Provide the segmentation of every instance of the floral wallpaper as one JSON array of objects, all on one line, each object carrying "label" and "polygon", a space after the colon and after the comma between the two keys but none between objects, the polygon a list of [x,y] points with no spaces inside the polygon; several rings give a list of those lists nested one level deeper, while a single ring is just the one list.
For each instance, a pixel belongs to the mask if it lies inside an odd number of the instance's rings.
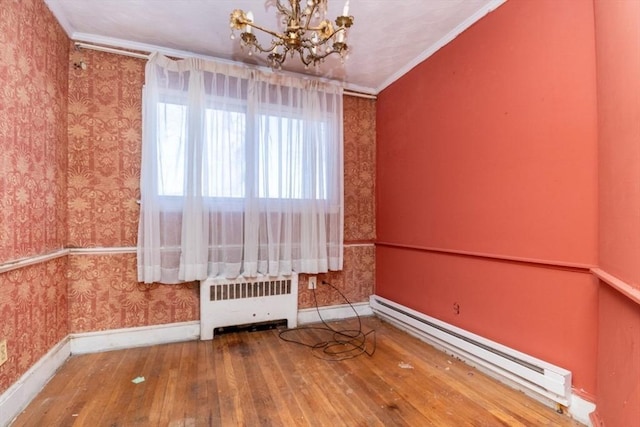
[{"label": "floral wallpaper", "polygon": [[0,339],[7,339],[8,361],[0,367],[0,394],[4,391],[68,334],[68,310],[66,281],[67,257],[63,256],[46,262],[14,270],[0,274]]},{"label": "floral wallpaper", "polygon": [[[0,264],[53,252],[64,247],[66,237],[67,104],[69,47],[67,36],[41,0],[3,0],[0,9]],[[0,394],[4,391],[31,367],[58,342],[68,335],[68,322],[66,278],[67,258],[62,257],[0,274],[0,339],[7,339],[8,359],[0,368]]]},{"label": "floral wallpaper", "polygon": [[[141,111],[145,61],[138,59],[89,50],[70,50],[69,92],[69,119],[68,218],[69,224],[68,243],[70,248],[92,248],[135,247],[137,240],[140,159],[141,153]],[[135,254],[123,253],[96,255],[89,253],[78,253],[70,255],[69,268],[69,301],[70,329],[73,333],[189,321],[199,319],[199,289],[197,284],[146,286],[137,282],[136,261]]]},{"label": "floral wallpaper", "polygon": [[[189,321],[199,319],[199,291],[198,284],[146,286],[137,282],[135,254],[127,250],[104,254],[81,251],[93,248],[131,248],[136,245],[138,212],[141,135],[141,91],[144,78],[144,61],[90,50],[76,50],[42,0],[4,0],[0,12],[0,264],[51,253],[63,248],[80,248],[71,254],[0,274],[0,339],[7,339],[10,359],[0,367],[0,394],[4,391],[64,337],[71,333]],[[343,271],[318,276],[337,287],[353,302],[365,301],[373,291],[375,251],[374,185],[375,175],[375,101],[345,96],[345,241],[347,245]],[[343,304],[342,298],[330,289],[319,286],[316,294],[319,305]],[[306,288],[306,277],[302,276],[300,282],[300,308],[313,307],[312,294]]]},{"label": "floral wallpaper", "polygon": [[360,245],[356,246],[346,246],[344,256],[344,267],[342,271],[318,275],[316,292],[308,289],[308,275],[301,275],[299,279],[299,309],[315,307],[316,300],[319,306],[338,305],[347,303],[332,287],[322,285],[322,281],[326,281],[339,290],[351,303],[362,302],[368,302],[370,296],[373,292],[373,286],[375,278],[375,249],[373,245]]},{"label": "floral wallpaper", "polygon": [[346,243],[353,242],[374,242],[375,236],[375,163],[376,147],[375,143],[376,133],[375,122],[376,110],[375,101],[368,99],[346,96],[344,100],[344,175],[345,187],[344,191],[345,209],[345,225],[344,238]]},{"label": "floral wallpaper", "polygon": [[68,246],[73,248],[102,247],[128,247],[136,245],[138,215],[139,179],[141,148],[141,94],[144,77],[145,61],[129,57],[73,48],[70,55],[68,121],[69,155],[68,180],[68,213],[69,219]]},{"label": "floral wallpaper", "polygon": [[[75,333],[199,320],[199,284],[169,285],[147,285],[137,282],[136,263],[136,254],[84,255],[69,256],[69,283],[68,290],[70,331]],[[321,281],[325,280],[338,289],[351,302],[367,301],[372,291],[371,286],[374,280],[374,246],[359,246],[345,248],[345,267],[343,271],[318,276],[319,284],[315,292],[318,305],[322,306],[346,303],[336,291],[327,286],[320,286]],[[306,276],[302,274],[299,284],[299,309],[315,307],[312,291],[307,288]]]},{"label": "floral wallpaper", "polygon": [[[131,247],[136,245],[138,213],[140,152],[141,148],[141,91],[144,78],[144,60],[87,50],[72,50],[69,86],[69,246],[76,248],[107,247]],[[71,256],[69,280],[70,322],[72,332],[77,332],[195,320],[199,318],[198,284],[181,286],[158,285],[148,288],[136,282],[135,255],[102,255],[78,254]],[[375,101],[345,96],[345,242],[372,243],[375,236],[374,176],[375,160]],[[343,290],[352,301],[365,301],[372,292],[374,277],[374,246],[349,246],[345,251],[345,271],[320,276]],[[320,305],[342,304],[342,298],[327,289],[318,289],[317,295]],[[306,288],[306,279],[303,275],[300,282],[300,308],[312,307],[312,296]],[[85,68],[73,64],[86,64]]]},{"label": "floral wallpaper", "polygon": [[0,8],[0,238],[0,263],[49,252],[64,247],[66,232],[66,177],[65,173],[67,160],[66,142],[67,84],[68,62],[68,39],[51,14],[41,0],[6,0]]},{"label": "floral wallpaper", "polygon": [[181,322],[199,319],[199,286],[194,284],[176,285],[147,285],[137,282],[136,254],[84,255],[70,256],[69,267],[69,308],[70,328],[73,333]]}]

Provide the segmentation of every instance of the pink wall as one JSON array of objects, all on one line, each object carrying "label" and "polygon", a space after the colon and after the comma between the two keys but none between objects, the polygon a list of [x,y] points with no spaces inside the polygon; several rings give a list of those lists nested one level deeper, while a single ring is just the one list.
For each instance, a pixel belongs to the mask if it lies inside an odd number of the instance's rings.
[{"label": "pink wall", "polygon": [[[378,99],[377,212],[376,293],[571,370],[575,389],[589,398],[595,393],[597,286],[588,269],[597,263],[597,133],[593,5],[589,2],[546,0],[530,1],[510,0],[382,92]],[[460,304],[460,315],[453,314],[453,303]]]},{"label": "pink wall", "polygon": [[[598,98],[600,214],[599,228],[600,234],[600,268],[640,294],[640,3],[635,0],[616,1],[596,0],[595,5]],[[640,425],[640,301],[630,299],[603,281],[600,290],[599,311],[597,381],[597,420],[599,425],[614,426]]]},{"label": "pink wall", "polygon": [[488,260],[476,257],[464,257],[438,253],[430,253],[419,250],[379,247],[377,251],[377,294],[426,314],[557,365],[570,368],[573,372],[574,385],[588,395],[594,391],[593,384],[597,303],[597,288],[590,273],[567,269],[541,268],[535,265]]},{"label": "pink wall", "polygon": [[640,87],[640,2],[633,0],[615,1],[597,0],[595,4],[598,89],[600,204],[600,253],[599,264],[602,269],[640,289]]},{"label": "pink wall", "polygon": [[618,427],[635,426],[640,425],[640,305],[608,286],[602,283],[599,294],[597,386],[597,406],[594,426]]}]

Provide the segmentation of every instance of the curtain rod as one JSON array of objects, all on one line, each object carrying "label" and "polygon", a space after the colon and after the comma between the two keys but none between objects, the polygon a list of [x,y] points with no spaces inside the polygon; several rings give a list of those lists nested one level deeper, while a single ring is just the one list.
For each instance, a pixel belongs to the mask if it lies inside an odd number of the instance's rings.
[{"label": "curtain rod", "polygon": [[[82,48],[99,51],[120,55],[132,57],[140,59],[149,59],[149,54],[142,53],[129,51],[105,46],[98,45],[82,42],[75,42],[75,48]],[[344,95],[352,96],[357,97],[368,99],[377,99],[376,95],[353,91],[344,89],[343,91]]]},{"label": "curtain rod", "polygon": [[146,54],[128,51],[120,49],[112,48],[104,46],[96,45],[80,42],[75,42],[75,48],[82,48],[99,51],[110,53],[142,59],[148,59],[150,54]]}]

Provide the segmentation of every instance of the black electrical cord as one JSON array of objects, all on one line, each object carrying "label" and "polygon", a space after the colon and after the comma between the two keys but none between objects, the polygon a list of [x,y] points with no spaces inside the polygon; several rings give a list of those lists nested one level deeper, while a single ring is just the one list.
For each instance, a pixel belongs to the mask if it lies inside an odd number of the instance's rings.
[{"label": "black electrical cord", "polygon": [[[316,310],[323,326],[305,326],[284,330],[279,333],[279,337],[284,341],[289,342],[311,348],[315,357],[330,361],[337,361],[351,359],[364,354],[371,356],[375,353],[376,343],[375,330],[373,329],[365,333],[362,330],[362,322],[360,317],[356,310],[351,303],[340,290],[327,281],[322,281],[322,285],[327,285],[334,289],[351,308],[355,314],[358,322],[358,329],[338,329],[331,326],[323,319],[319,309],[314,288],[312,293]],[[316,342],[306,342],[301,339],[289,336],[302,331],[310,331],[328,334],[330,338]],[[370,336],[372,340],[371,348],[367,349],[367,341]]]}]

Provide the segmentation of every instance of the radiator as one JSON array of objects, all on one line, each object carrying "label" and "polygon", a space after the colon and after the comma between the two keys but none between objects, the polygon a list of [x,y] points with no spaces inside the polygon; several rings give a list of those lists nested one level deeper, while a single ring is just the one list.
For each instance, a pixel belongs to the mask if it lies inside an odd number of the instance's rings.
[{"label": "radiator", "polygon": [[561,405],[568,406],[571,392],[571,372],[515,350],[466,331],[376,295],[371,295],[370,305],[374,313],[444,350],[487,372],[514,382],[522,391],[530,391],[547,398]]},{"label": "radiator", "polygon": [[298,295],[298,275],[295,273],[289,276],[275,277],[262,276],[255,278],[247,278],[241,277],[231,280],[219,277],[203,280],[200,284],[200,306],[201,340],[213,340],[214,328],[244,325],[274,321],[286,320],[289,328],[297,327]]}]

